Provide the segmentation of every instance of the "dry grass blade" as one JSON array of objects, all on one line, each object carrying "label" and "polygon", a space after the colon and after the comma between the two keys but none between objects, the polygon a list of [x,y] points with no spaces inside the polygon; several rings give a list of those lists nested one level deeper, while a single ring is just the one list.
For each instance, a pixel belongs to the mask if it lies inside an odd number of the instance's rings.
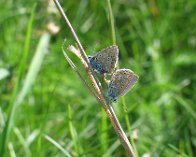
[{"label": "dry grass blade", "polygon": [[92,68],[89,62],[86,54],[76,34],[62,8],[58,1],[59,0],[54,0],[55,3],[59,11],[63,17],[75,40],[77,44],[80,51],[74,52],[76,55],[81,61],[92,84],[93,84],[96,94],[93,92],[91,91],[93,91],[82,76],[77,69],[77,68],[71,60],[67,55],[65,51],[63,51],[66,58],[69,63],[73,69],[85,84],[91,92],[100,103],[101,104],[110,120],[111,124],[112,124],[114,129],[119,137],[120,140],[127,153],[130,157],[135,157],[135,154],[131,145],[125,133],[122,128],[114,111],[110,102],[107,100],[102,88],[102,87],[98,79],[96,79],[96,77],[95,73]]},{"label": "dry grass blade", "polygon": [[82,81],[87,87],[89,90],[99,102],[101,102],[100,99],[90,86],[83,77],[75,65],[69,57],[66,52],[63,48],[63,47],[62,45],[62,50],[65,57],[68,62],[72,68],[76,73]]}]

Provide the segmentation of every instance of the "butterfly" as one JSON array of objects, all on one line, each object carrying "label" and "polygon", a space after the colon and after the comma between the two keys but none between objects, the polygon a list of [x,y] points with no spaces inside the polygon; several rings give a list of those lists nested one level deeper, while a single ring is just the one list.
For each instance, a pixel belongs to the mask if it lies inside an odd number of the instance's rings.
[{"label": "butterfly", "polygon": [[89,61],[91,65],[94,70],[101,74],[112,73],[116,67],[117,65],[119,53],[119,50],[117,45],[113,45],[111,46],[106,48],[97,53],[96,55],[92,56],[88,56]]},{"label": "butterfly", "polygon": [[112,102],[116,102],[118,98],[119,97],[124,95],[128,92],[130,91],[130,90],[137,81],[139,77],[132,71],[128,69],[120,69],[116,71],[115,71],[112,76],[108,85],[108,96],[110,101]]}]

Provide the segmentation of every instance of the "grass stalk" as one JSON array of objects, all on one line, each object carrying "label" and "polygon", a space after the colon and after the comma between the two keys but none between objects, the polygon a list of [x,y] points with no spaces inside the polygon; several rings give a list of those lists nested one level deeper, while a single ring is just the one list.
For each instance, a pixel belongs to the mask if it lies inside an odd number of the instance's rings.
[{"label": "grass stalk", "polygon": [[72,68],[76,73],[78,76],[86,86],[89,90],[99,102],[101,101],[99,97],[97,95],[89,85],[83,77],[76,66],[69,57],[63,47],[62,45],[62,50],[65,57],[68,62]]},{"label": "grass stalk", "polygon": [[[124,106],[123,108],[125,115],[126,122],[129,132],[128,130],[129,134],[129,137],[134,150],[135,154],[136,157],[138,156],[137,150],[135,146],[134,141],[132,137],[131,124],[129,120],[128,114],[126,110],[125,98],[123,97],[121,98],[122,102],[123,106]],[[110,23],[112,36],[112,41],[115,46],[116,44],[116,36],[115,27],[115,23],[112,9],[111,5],[111,1],[109,0],[107,0],[107,2],[109,14]]]},{"label": "grass stalk", "polygon": [[129,156],[134,157],[135,157],[135,154],[131,145],[127,137],[120,124],[112,107],[110,102],[106,99],[102,88],[100,83],[96,78],[96,76],[89,62],[86,54],[75,32],[63,10],[61,6],[58,1],[59,0],[54,0],[54,2],[57,7],[59,11],[63,17],[75,40],[77,44],[81,54],[81,57],[84,59],[80,61],[82,62],[83,60],[86,62],[87,68],[85,68],[88,76],[91,82],[92,83],[97,94],[100,99],[101,104],[110,120],[111,123],[116,132],[119,137],[122,144]]},{"label": "grass stalk", "polygon": [[128,114],[126,107],[125,100],[123,96],[122,100],[124,113],[125,113],[125,117],[126,125],[128,129],[128,133],[130,141],[133,147],[136,157],[138,157],[138,153],[135,145],[134,140],[132,136],[132,132],[131,125]]},{"label": "grass stalk", "polygon": [[111,2],[110,0],[107,0],[108,9],[109,13],[110,25],[111,27],[112,41],[113,44],[116,44],[116,38],[115,27],[115,23],[112,9]]},{"label": "grass stalk", "polygon": [[72,140],[73,140],[74,147],[76,155],[77,156],[79,156],[79,150],[77,142],[77,138],[75,130],[73,125],[72,118],[72,113],[70,104],[68,104],[68,114],[69,124],[69,128]]}]

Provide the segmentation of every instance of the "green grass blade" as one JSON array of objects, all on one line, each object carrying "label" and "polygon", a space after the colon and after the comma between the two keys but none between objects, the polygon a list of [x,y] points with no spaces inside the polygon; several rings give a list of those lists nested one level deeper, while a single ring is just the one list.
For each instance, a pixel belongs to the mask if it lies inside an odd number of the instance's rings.
[{"label": "green grass blade", "polygon": [[77,140],[76,131],[73,124],[72,119],[72,113],[70,105],[68,105],[68,112],[69,126],[70,133],[73,141],[75,152],[77,155],[78,157],[79,155],[79,150]]},{"label": "green grass blade", "polygon": [[127,110],[127,107],[125,106],[127,106],[125,102],[125,98],[123,97],[122,99],[123,109],[125,116],[126,125],[128,129],[128,131],[129,139],[133,147],[136,157],[138,157],[138,153],[135,145],[134,140],[132,136],[131,122],[130,122]]},{"label": "green grass blade", "polygon": [[17,106],[15,102],[15,100],[18,90],[20,84],[25,68],[26,63],[29,50],[30,40],[33,24],[34,15],[36,6],[35,4],[32,9],[31,16],[28,25],[26,37],[25,41],[24,50],[20,65],[18,73],[18,75],[15,86],[14,87],[11,98],[9,104],[10,108],[9,106],[8,118],[6,122],[6,124],[3,130],[3,131],[1,139],[1,143],[0,150],[1,157],[3,157],[4,156],[5,148],[7,141],[9,137],[9,135],[12,125],[14,121],[14,115],[16,111]]},{"label": "green grass blade", "polygon": [[45,139],[49,141],[50,142],[55,146],[67,157],[72,157],[72,155],[66,150],[57,142],[50,137],[46,135],[44,135]]},{"label": "green grass blade", "polygon": [[43,34],[41,38],[35,54],[29,68],[26,78],[25,78],[23,87],[18,95],[16,100],[16,104],[19,105],[23,100],[30,89],[34,83],[35,80],[41,67],[44,57],[47,51],[48,46],[50,38],[50,34],[46,32],[47,33]]},{"label": "green grass blade", "polygon": [[108,130],[108,124],[109,126],[108,121],[108,119],[106,115],[104,110],[102,109],[101,124],[101,133],[100,138],[101,148],[103,152],[106,152],[107,148],[109,147],[108,142],[105,141],[109,141],[108,134],[110,133],[106,130]]},{"label": "green grass blade", "polygon": [[107,2],[109,13],[110,23],[111,29],[112,39],[112,43],[115,44],[116,44],[116,38],[115,27],[114,18],[112,10],[111,1],[109,0],[107,0]]}]

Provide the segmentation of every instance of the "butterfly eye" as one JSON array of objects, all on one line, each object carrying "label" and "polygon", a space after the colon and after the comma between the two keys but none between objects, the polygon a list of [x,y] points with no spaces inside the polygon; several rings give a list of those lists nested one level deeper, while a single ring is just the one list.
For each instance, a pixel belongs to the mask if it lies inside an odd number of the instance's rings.
[{"label": "butterfly eye", "polygon": [[117,102],[117,98],[116,97],[112,99],[112,102],[116,103]]},{"label": "butterfly eye", "polygon": [[92,56],[88,56],[88,60],[90,61],[93,57]]}]

